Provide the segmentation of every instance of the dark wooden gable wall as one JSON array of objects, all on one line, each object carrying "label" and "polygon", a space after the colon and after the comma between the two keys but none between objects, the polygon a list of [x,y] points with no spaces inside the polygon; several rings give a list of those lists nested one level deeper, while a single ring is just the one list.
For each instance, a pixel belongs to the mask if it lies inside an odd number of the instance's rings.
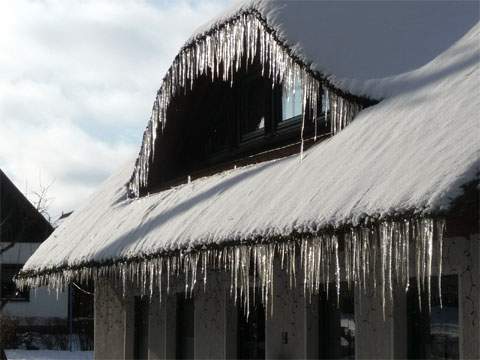
[{"label": "dark wooden gable wall", "polygon": [[[262,75],[262,69],[259,61],[246,65],[245,62],[235,74],[233,84],[219,80],[212,81],[210,73],[195,80],[193,86],[172,99],[167,112],[167,122],[163,134],[159,134],[155,145],[154,158],[150,168],[148,183],[149,187],[142,194],[156,192],[186,182],[188,178],[194,179],[238,166],[259,162],[292,154],[300,151],[300,140],[301,116],[288,122],[280,123],[282,112],[282,89],[279,85],[274,86],[272,80]],[[314,129],[310,114],[307,113],[304,136],[307,141],[306,147],[311,146]],[[317,134],[327,134],[330,130],[320,113],[317,124]]]},{"label": "dark wooden gable wall", "polygon": [[17,242],[42,242],[52,233],[53,229],[49,222],[40,214],[28,200],[8,178],[1,169],[0,171],[0,241],[12,243]]}]

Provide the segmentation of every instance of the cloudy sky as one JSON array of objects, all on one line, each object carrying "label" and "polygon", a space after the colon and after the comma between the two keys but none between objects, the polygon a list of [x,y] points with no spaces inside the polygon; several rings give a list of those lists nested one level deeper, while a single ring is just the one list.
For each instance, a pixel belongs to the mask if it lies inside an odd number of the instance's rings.
[{"label": "cloudy sky", "polygon": [[40,1],[0,0],[0,167],[31,200],[40,187],[49,186],[50,214],[55,218],[63,211],[75,210],[102,181],[124,162],[136,155],[155,95],[161,80],[177,51],[195,28],[228,6],[229,0],[175,1],[160,0],[154,1],[96,1],[74,0]]}]

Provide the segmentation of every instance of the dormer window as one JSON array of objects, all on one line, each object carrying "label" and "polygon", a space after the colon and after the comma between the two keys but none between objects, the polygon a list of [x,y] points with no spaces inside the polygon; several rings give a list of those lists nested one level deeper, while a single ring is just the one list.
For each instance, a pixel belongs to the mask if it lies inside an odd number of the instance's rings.
[{"label": "dormer window", "polygon": [[[284,83],[277,84],[265,74],[258,59],[250,64],[243,63],[234,74],[232,83],[218,79],[212,79],[210,74],[199,76],[188,90],[177,93],[170,102],[166,114],[167,122],[163,132],[156,140],[153,161],[149,168],[148,188],[142,189],[143,193],[159,191],[194,179],[235,167],[286,156],[299,152],[303,134],[304,150],[321,137],[330,134],[329,111],[323,94],[318,93],[316,121],[312,121],[313,116],[310,104],[311,99],[305,98],[302,81],[298,78],[291,84]],[[302,106],[306,100],[305,114]]]}]

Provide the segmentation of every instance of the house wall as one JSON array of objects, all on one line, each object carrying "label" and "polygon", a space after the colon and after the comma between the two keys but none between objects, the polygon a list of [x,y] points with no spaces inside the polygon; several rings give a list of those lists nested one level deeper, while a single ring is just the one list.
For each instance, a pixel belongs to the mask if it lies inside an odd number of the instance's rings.
[{"label": "house wall", "polygon": [[307,314],[307,302],[303,293],[303,281],[301,273],[296,275],[297,286],[290,288],[289,277],[287,273],[281,269],[277,261],[275,268],[274,284],[272,302],[272,308],[266,310],[266,359],[293,358],[305,358],[307,355],[306,342],[305,343],[307,329],[305,321]]},{"label": "house wall", "polygon": [[195,358],[200,359],[218,359],[233,358],[234,356],[232,347],[227,343],[227,339],[235,336],[235,333],[231,331],[232,327],[228,322],[234,322],[236,314],[235,310],[229,298],[227,278],[224,273],[216,272],[209,272],[208,277],[206,291],[200,290],[196,292],[195,297]]},{"label": "house wall", "polygon": [[[317,300],[314,296],[311,302],[303,296],[303,284],[297,273],[297,288],[289,289],[287,276],[276,264],[273,303],[273,318],[267,314],[266,327],[266,358],[318,358],[318,317]],[[372,286],[365,292],[357,289],[355,294],[356,358],[375,358],[390,359],[406,357],[407,327],[407,314],[406,297],[402,289],[394,289],[394,301],[386,303],[384,321],[381,300],[371,292]],[[195,293],[195,357],[199,359],[210,358],[234,358],[236,353],[236,311],[229,294],[228,274],[212,272],[208,277],[206,292],[199,286]],[[480,358],[480,329],[479,325],[480,303],[480,249],[478,236],[469,238],[447,238],[444,243],[443,274],[458,274],[459,280],[460,358]],[[95,301],[95,359],[118,358],[130,358],[133,354],[129,349],[133,344],[132,323],[133,301],[122,299],[120,293],[108,285],[96,286]],[[171,295],[159,302],[156,294],[150,306],[149,331],[149,359],[175,358],[175,297]]]},{"label": "house wall", "polygon": [[460,312],[459,325],[461,330],[460,343],[460,358],[471,359],[480,359],[480,236],[477,234],[469,239],[461,238],[451,239],[450,247],[447,251],[447,271],[454,273],[459,274],[459,300]]},{"label": "house wall", "polygon": [[127,296],[123,298],[122,294],[107,281],[102,281],[95,284],[94,301],[95,320],[94,321],[94,353],[95,359],[128,359],[132,358],[131,347],[132,337],[129,332],[132,320],[131,316],[132,307],[131,296]]},{"label": "house wall", "polygon": [[385,303],[385,319],[383,313],[383,306],[380,297],[375,296],[372,283],[366,291],[355,289],[355,350],[356,358],[363,359],[399,359],[406,358],[407,354],[406,350],[407,340],[406,325],[407,321],[406,306],[406,300],[403,291],[399,289],[395,289],[393,301]]},{"label": "house wall", "polygon": [[[14,301],[8,302],[2,310],[5,315],[18,318],[21,324],[40,325],[48,325],[50,318],[61,319],[66,319],[68,315],[68,293],[51,291],[45,288],[31,289],[29,301]],[[41,244],[32,242],[18,242],[12,247],[0,255],[0,264],[24,264],[27,260]],[[5,248],[9,243],[0,243],[0,248]]]}]

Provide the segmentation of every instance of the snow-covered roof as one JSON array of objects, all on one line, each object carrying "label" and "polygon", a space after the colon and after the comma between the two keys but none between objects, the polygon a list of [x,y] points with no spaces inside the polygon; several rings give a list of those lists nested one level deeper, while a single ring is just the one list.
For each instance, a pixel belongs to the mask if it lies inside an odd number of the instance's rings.
[{"label": "snow-covered roof", "polygon": [[450,47],[453,43],[461,38],[479,19],[479,5],[477,1],[371,1],[359,0],[347,1],[273,0],[275,1],[253,0],[239,2],[219,16],[200,27],[186,43],[183,47],[188,47],[196,40],[233,18],[238,14],[252,9],[265,19],[282,43],[292,50],[292,54],[303,62],[312,70],[325,76],[335,85],[346,92],[375,99],[381,99],[396,93],[406,86],[405,76],[401,76],[426,64]]},{"label": "snow-covered roof", "polygon": [[[24,266],[24,273],[39,272],[64,267],[103,262],[221,243],[274,237],[357,224],[367,218],[383,218],[415,214],[420,216],[442,214],[463,192],[463,186],[478,179],[480,163],[479,45],[478,2],[433,3],[429,2],[302,2],[287,2],[255,3],[268,22],[297,54],[345,90],[383,99],[380,103],[360,112],[353,123],[333,137],[314,146],[305,152],[302,162],[298,155],[224,172],[148,196],[132,199],[128,197],[126,185],[132,173],[133,161],[112,177],[86,203],[84,207],[71,215],[37,251]],[[234,14],[235,9],[201,30],[192,40]]]}]

